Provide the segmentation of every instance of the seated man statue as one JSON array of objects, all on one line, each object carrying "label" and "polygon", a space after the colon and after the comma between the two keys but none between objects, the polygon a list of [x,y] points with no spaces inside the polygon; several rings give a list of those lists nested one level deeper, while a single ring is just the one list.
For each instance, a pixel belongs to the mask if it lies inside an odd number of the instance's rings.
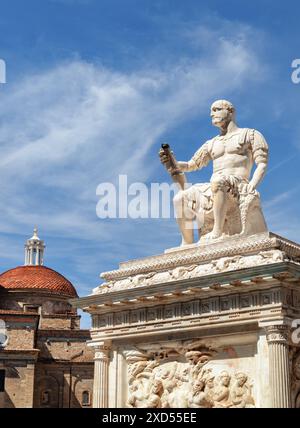
[{"label": "seated man statue", "polygon": [[[201,241],[205,242],[230,235],[250,235],[263,232],[267,230],[265,221],[261,210],[259,194],[256,189],[265,174],[268,160],[268,146],[262,134],[254,129],[242,128],[238,127],[235,120],[235,107],[227,100],[218,100],[213,103],[211,107],[212,124],[220,128],[220,134],[203,144],[188,162],[177,162],[171,152],[165,149],[160,150],[161,161],[168,169],[174,180],[180,183],[181,190],[177,193],[174,199],[174,206],[177,220],[182,236],[182,245],[192,244],[194,240],[194,221],[197,221]],[[185,181],[184,173],[200,169],[213,160],[213,174],[209,183],[197,184],[187,188]],[[254,163],[257,165],[253,175],[250,180],[251,171]],[[178,175],[182,175],[179,181]]]}]

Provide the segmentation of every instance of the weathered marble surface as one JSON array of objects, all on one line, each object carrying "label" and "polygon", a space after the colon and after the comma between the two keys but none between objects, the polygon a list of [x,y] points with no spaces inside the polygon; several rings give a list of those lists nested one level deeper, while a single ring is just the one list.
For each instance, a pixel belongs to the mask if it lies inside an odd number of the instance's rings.
[{"label": "weathered marble surface", "polygon": [[[256,189],[262,180],[267,168],[268,158],[268,146],[261,133],[253,129],[239,128],[236,123],[234,106],[228,100],[216,100],[211,107],[212,124],[220,129],[219,135],[209,140],[199,148],[189,162],[177,162],[171,151],[163,147],[160,152],[161,161],[166,167],[172,178],[179,186],[180,190],[174,199],[174,206],[177,220],[182,237],[182,246],[194,243],[193,221],[197,221],[200,241],[208,241],[232,235],[248,236],[262,232],[268,231],[260,205],[260,196]],[[213,164],[213,174],[209,183],[197,184],[187,189],[184,173],[201,169],[206,166],[211,160]],[[255,163],[255,170],[251,178],[252,168]]]},{"label": "weathered marble surface", "polygon": [[[128,374],[129,384],[127,406],[132,407],[175,408],[213,408],[255,407],[255,402],[252,393],[253,384],[249,379],[247,374],[224,364],[218,366],[211,361],[215,352],[205,348],[199,349],[185,350],[179,342],[174,349],[170,349],[155,355],[148,355],[134,349],[123,351],[128,362]],[[133,354],[135,357],[132,362]]]},{"label": "weathered marble surface", "polygon": [[194,245],[187,249],[180,247],[159,256],[150,257],[121,264],[118,270],[100,274],[107,282],[94,289],[93,293],[95,294],[140,287],[145,287],[149,285],[164,283],[192,278],[199,278],[208,275],[238,270],[246,268],[277,263],[287,260],[300,261],[300,246],[276,235],[271,233],[262,233],[245,239],[237,238],[225,241],[212,243],[208,245]]},{"label": "weathered marble surface", "polygon": [[95,350],[95,374],[94,407],[141,407],[168,408],[179,407],[300,407],[299,345],[291,342],[291,321],[300,317],[300,246],[271,233],[263,233],[243,239],[234,238],[205,245],[196,244],[186,248],[175,248],[161,255],[121,263],[120,268],[102,275],[107,282],[95,289],[93,294],[76,300],[72,303],[92,315],[91,345]]}]

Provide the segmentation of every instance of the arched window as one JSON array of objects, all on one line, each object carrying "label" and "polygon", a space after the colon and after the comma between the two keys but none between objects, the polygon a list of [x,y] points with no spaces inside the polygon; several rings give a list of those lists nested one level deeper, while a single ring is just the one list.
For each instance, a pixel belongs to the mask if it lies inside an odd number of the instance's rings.
[{"label": "arched window", "polygon": [[90,406],[91,402],[90,404],[90,392],[88,391],[83,391],[82,394],[82,406]]},{"label": "arched window", "polygon": [[48,390],[44,390],[46,391],[42,391],[41,396],[41,403],[42,405],[46,405],[50,404],[50,391]]}]

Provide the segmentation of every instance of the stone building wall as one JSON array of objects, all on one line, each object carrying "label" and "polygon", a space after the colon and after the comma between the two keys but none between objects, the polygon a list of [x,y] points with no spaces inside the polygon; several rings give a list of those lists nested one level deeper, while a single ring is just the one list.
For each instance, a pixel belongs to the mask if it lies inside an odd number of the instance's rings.
[{"label": "stone building wall", "polygon": [[[5,391],[0,393],[0,407],[9,408],[26,408],[39,407],[61,408],[92,407],[92,399],[94,365],[93,361],[94,352],[86,343],[90,338],[89,330],[80,330],[79,319],[75,310],[70,311],[68,302],[53,298],[44,302],[41,296],[26,297],[26,303],[39,304],[44,308],[46,312],[32,313],[20,308],[18,303],[23,299],[16,293],[11,293],[10,299],[6,301],[0,300],[0,308],[6,305],[9,309],[0,309],[0,319],[4,321],[8,340],[4,347],[0,348],[0,370],[5,370]],[[12,295],[18,304],[13,304]],[[56,313],[63,310],[68,311],[67,313]]]},{"label": "stone building wall", "polygon": [[[38,363],[36,369],[36,373],[34,391],[34,407],[45,408],[67,408],[92,407],[93,376],[93,365],[86,363],[50,363],[46,364]],[[88,401],[86,405],[83,401],[83,393],[87,393]]]},{"label": "stone building wall", "polygon": [[12,359],[6,361],[2,364],[2,368],[5,369],[6,374],[5,379],[5,391],[3,394],[3,407],[8,408],[31,408],[33,405],[33,392],[34,382],[35,366],[33,360],[24,360],[18,356],[12,356]]},{"label": "stone building wall", "polygon": [[50,329],[55,329],[53,330],[61,329],[59,330],[79,329],[80,316],[76,316],[71,314],[59,314],[55,315],[42,315],[40,324],[40,328],[49,330]]},{"label": "stone building wall", "polygon": [[55,314],[62,314],[67,312],[75,314],[74,310],[68,301],[66,297],[44,291],[34,292],[31,291],[27,292],[15,292],[4,290],[0,288],[0,308],[10,310],[15,310],[32,311],[34,306],[38,307],[38,312],[44,315]]}]

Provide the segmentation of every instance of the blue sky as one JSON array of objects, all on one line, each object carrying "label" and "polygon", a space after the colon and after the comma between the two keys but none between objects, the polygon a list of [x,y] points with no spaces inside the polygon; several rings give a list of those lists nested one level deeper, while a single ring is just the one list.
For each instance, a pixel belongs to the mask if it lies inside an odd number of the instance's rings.
[{"label": "blue sky", "polygon": [[[267,0],[245,1],[149,0],[2,0],[0,4],[0,57],[7,62],[7,83],[0,86],[0,176],[1,180],[0,213],[0,250],[2,271],[23,263],[24,240],[31,236],[34,224],[38,224],[40,237],[46,240],[46,264],[67,276],[76,286],[80,295],[87,295],[100,283],[99,272],[117,268],[120,261],[159,253],[179,243],[179,234],[174,220],[144,219],[99,220],[96,215],[96,186],[102,182],[115,182],[119,174],[128,174],[129,181],[160,182],[169,180],[159,162],[156,154],[162,141],[169,141],[179,160],[188,159],[201,144],[217,133],[210,123],[209,106],[217,98],[228,98],[236,105],[238,122],[241,127],[254,127],[263,133],[270,146],[270,161],[269,170],[260,188],[266,219],[270,230],[300,242],[299,195],[300,128],[298,108],[300,97],[300,86],[291,82],[292,60],[300,57],[299,30],[300,6],[297,1],[274,2]],[[188,175],[191,182],[208,181],[211,172],[210,168]],[[86,317],[82,325],[89,325]]]}]

